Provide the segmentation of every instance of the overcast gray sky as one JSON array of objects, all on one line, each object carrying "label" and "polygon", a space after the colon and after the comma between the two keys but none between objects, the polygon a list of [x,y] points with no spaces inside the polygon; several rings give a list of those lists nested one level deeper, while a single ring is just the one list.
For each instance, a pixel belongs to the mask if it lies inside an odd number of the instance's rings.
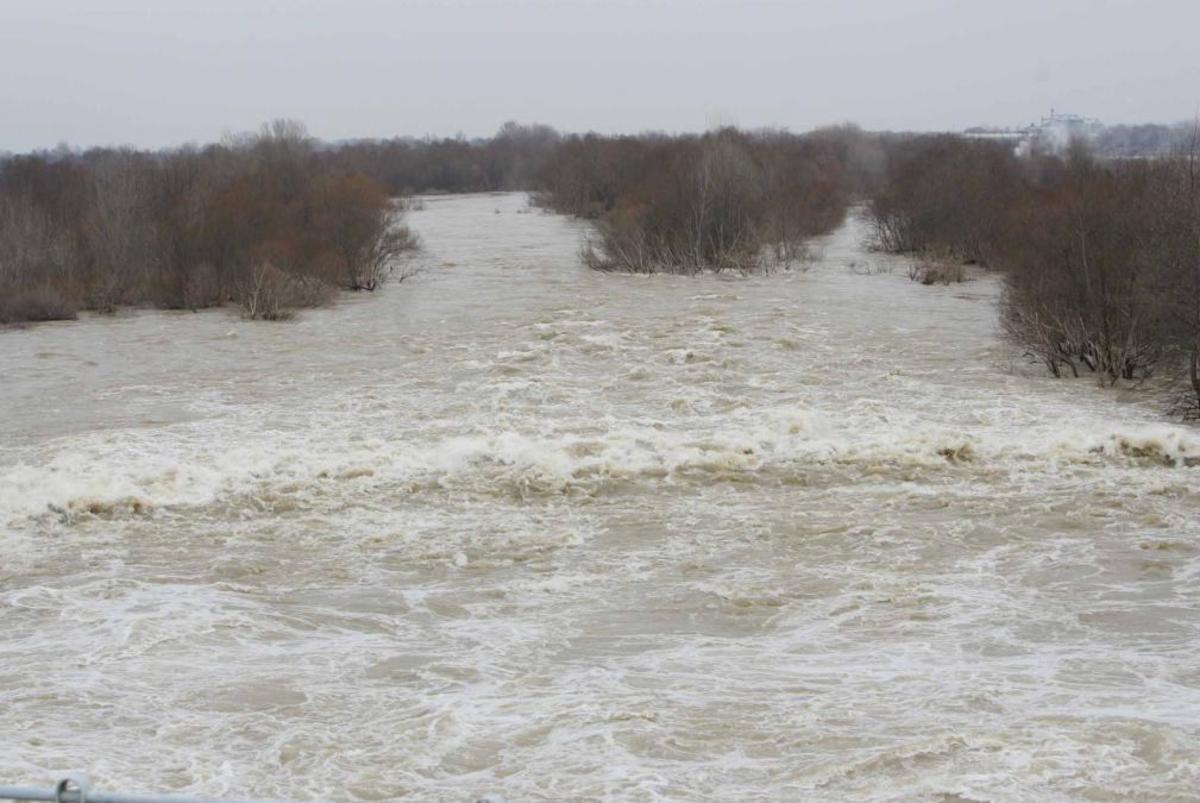
[{"label": "overcast gray sky", "polygon": [[795,0],[791,2],[564,0],[462,0],[458,2],[340,0],[0,0],[0,150],[20,151],[59,143],[159,145],[209,141],[278,116],[301,119],[316,136],[331,139],[364,136],[490,134],[506,119],[548,123],[570,131],[702,130],[717,123],[801,129],[849,119],[869,128],[956,129],[979,123],[1026,123],[1054,107],[1116,123],[1192,119],[1200,106],[1200,0]]}]

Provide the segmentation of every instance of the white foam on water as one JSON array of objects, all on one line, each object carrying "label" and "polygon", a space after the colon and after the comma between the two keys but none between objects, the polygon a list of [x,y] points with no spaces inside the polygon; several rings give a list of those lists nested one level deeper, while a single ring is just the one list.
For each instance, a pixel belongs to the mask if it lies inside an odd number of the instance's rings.
[{"label": "white foam on water", "polygon": [[[844,265],[864,257],[857,223],[824,240],[811,270],[763,277],[627,277],[590,273],[575,260],[580,226],[556,216],[501,214],[524,207],[520,195],[433,199],[411,218],[427,246],[427,270],[403,285],[277,326],[245,324],[218,313],[170,318],[151,313],[3,333],[0,465],[0,657],[0,778],[45,783],[61,768],[88,767],[101,787],[249,797],[473,799],[488,792],[512,799],[1187,799],[1200,784],[1200,599],[1200,434],[1166,420],[1152,397],[1048,378],[1013,361],[995,327],[996,280],[983,274],[961,288],[919,287],[898,271],[855,274]],[[48,372],[38,353],[70,354],[95,370]]]},{"label": "white foam on water", "polygon": [[341,432],[332,437],[299,433],[245,434],[246,445],[212,444],[202,428],[166,444],[162,433],[122,432],[73,441],[36,465],[24,461],[0,469],[0,522],[45,515],[139,515],[153,508],[205,506],[229,497],[340,482],[367,485],[407,483],[488,491],[503,487],[522,487],[534,492],[589,490],[615,480],[637,482],[649,487],[661,482],[710,482],[717,478],[794,471],[831,464],[856,466],[869,472],[891,466],[946,468],[971,465],[994,470],[1052,471],[1062,465],[1087,464],[1188,469],[1200,465],[1200,436],[1193,429],[1162,423],[1121,426],[1099,424],[1091,428],[1044,426],[1019,431],[920,425],[910,427],[864,422],[856,417],[847,422],[808,409],[786,408],[741,408],[678,428],[673,422],[612,421],[588,425],[586,434],[568,431],[542,435],[509,430],[450,436],[440,440],[372,438],[369,442],[350,443]]}]

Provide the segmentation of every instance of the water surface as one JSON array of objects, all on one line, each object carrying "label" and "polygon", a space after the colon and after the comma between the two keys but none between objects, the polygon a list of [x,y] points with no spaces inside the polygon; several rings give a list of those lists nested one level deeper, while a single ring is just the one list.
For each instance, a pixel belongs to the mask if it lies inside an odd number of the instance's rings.
[{"label": "water surface", "polygon": [[939,800],[1197,799],[1200,779],[1200,471],[1200,434],[1166,422],[1154,402],[1040,374],[999,341],[994,277],[933,289],[908,282],[901,262],[863,251],[857,222],[821,241],[811,269],[759,277],[637,277],[591,273],[577,263],[581,224],[528,210],[522,195],[433,198],[410,219],[427,244],[418,277],[278,325],[238,321],[231,313],[130,313],[0,334],[0,779],[44,783],[70,768],[90,769],[101,788],[258,797],[464,800],[489,791],[514,799]]}]

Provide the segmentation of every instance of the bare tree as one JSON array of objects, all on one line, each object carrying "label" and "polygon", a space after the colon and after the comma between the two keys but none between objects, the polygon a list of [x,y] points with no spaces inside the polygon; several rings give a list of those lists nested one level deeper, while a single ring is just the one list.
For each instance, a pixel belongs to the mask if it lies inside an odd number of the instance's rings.
[{"label": "bare tree", "polygon": [[[691,273],[707,270],[753,271],[803,259],[806,239],[836,226],[844,216],[849,198],[845,183],[844,150],[832,140],[820,142],[787,134],[752,135],[726,128],[699,137],[567,140],[562,149],[562,174],[538,201],[556,210],[596,218],[596,234],[581,253],[586,263],[600,270]],[[617,161],[602,170],[595,168],[607,155],[616,153]]]}]

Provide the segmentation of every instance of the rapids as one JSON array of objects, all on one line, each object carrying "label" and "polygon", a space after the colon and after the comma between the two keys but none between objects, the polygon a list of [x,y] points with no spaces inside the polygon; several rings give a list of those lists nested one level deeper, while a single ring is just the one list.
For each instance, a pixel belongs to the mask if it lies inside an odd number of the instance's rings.
[{"label": "rapids", "polygon": [[910,283],[899,260],[865,251],[858,221],[819,241],[810,269],[763,276],[647,277],[591,273],[576,260],[583,224],[534,211],[517,194],[429,198],[409,219],[426,244],[416,277],[282,324],[244,323],[230,313],[136,312],[0,333],[0,782],[47,784],[65,770],[88,769],[99,789],[302,799],[547,799],[898,800],[1195,799],[1200,789],[1200,432],[1165,421],[1157,404],[1138,395],[1045,376],[1000,341],[994,276],[948,288]]}]

